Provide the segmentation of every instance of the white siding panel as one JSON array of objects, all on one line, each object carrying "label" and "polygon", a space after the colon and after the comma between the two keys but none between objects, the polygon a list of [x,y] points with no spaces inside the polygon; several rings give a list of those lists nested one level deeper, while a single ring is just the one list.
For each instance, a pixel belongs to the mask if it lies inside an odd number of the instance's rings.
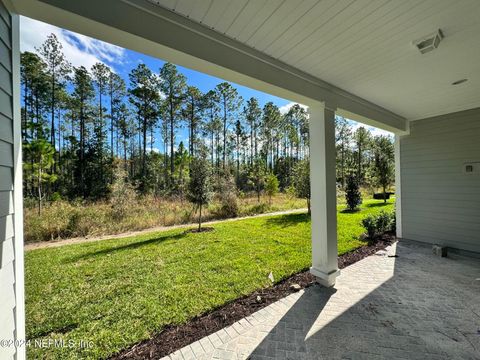
[{"label": "white siding panel", "polygon": [[410,135],[401,138],[402,198],[402,222],[403,238],[438,244],[470,251],[480,252],[480,174],[467,174],[463,172],[464,163],[474,161],[480,162],[480,108],[423,120],[411,122]]},{"label": "white siding panel", "polygon": [[12,215],[10,215],[6,216],[0,217],[0,239],[6,239],[10,238],[14,236],[14,220]]},{"label": "white siding panel", "polygon": [[14,243],[13,245],[14,240],[15,239],[11,238],[0,243],[0,268],[1,268],[6,264],[13,262],[14,258]]},{"label": "white siding panel", "polygon": [[[11,74],[4,66],[0,66],[0,83],[1,89],[5,91],[7,94],[12,95],[12,91]],[[0,23],[2,23],[1,20]]]},{"label": "white siding panel", "polygon": [[[2,290],[0,293],[0,302],[2,311],[0,313],[4,312],[9,311],[15,307],[14,281],[14,265],[13,261],[8,263],[4,264],[0,270],[0,286]],[[1,328],[5,326],[0,326]]]},{"label": "white siding panel", "polygon": [[5,142],[0,140],[0,166],[6,166],[13,167],[13,148],[12,144]]},{"label": "white siding panel", "polygon": [[8,215],[13,214],[13,191],[0,191],[0,217],[3,217]]},{"label": "white siding panel", "polygon": [[[11,119],[13,118],[13,109],[11,100],[11,96],[0,88],[0,113],[4,114],[7,117]],[[0,49],[1,53],[2,49]]]},{"label": "white siding panel", "polygon": [[0,191],[13,190],[13,177],[12,168],[1,166],[0,167]]},{"label": "white siding panel", "polygon": [[4,115],[0,114],[0,140],[3,140],[4,142],[13,143],[13,124],[11,120],[4,116]]}]

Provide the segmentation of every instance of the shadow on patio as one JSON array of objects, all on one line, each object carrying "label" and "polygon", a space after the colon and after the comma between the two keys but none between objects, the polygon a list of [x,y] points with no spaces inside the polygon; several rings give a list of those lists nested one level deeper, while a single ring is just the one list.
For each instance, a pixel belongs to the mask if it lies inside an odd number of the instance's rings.
[{"label": "shadow on patio", "polygon": [[233,326],[240,333],[217,347],[212,354],[206,354],[197,358],[282,359],[398,359],[480,359],[480,303],[478,299],[480,292],[480,260],[457,255],[441,258],[432,255],[430,246],[402,240],[387,251],[380,252],[344,269],[334,289],[327,289],[320,286],[314,286],[275,303],[242,321],[244,330]]}]

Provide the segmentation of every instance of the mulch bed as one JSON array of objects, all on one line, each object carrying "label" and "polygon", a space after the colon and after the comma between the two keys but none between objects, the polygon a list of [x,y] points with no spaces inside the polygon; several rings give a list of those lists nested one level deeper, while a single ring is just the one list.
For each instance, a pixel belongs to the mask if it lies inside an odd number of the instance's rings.
[{"label": "mulch bed", "polygon": [[[257,291],[249,295],[237,299],[201,316],[194,318],[184,325],[171,325],[164,328],[161,332],[150,339],[140,342],[109,358],[114,360],[127,359],[141,360],[148,359],[158,359],[234,323],[243,318],[296,291],[290,285],[297,284],[303,289],[315,284],[315,278],[308,270],[304,270],[268,288]],[[338,257],[338,265],[341,269],[379,251],[384,249],[395,241],[395,236],[391,234],[385,234],[373,244],[366,245]]]}]

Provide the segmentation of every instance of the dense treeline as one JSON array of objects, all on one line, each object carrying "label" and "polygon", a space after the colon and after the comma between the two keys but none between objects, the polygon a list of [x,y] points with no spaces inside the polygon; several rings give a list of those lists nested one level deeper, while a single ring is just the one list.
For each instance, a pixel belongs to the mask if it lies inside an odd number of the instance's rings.
[{"label": "dense treeline", "polygon": [[[125,80],[103,63],[96,63],[91,69],[71,66],[62,51],[62,46],[53,33],[35,52],[25,52],[21,54],[22,114],[24,153],[24,195],[37,199],[40,208],[43,199],[81,199],[95,200],[108,197],[119,174],[126,174],[124,180],[133,185],[138,193],[159,196],[183,196],[187,193],[192,159],[201,157],[208,160],[212,181],[217,190],[224,189],[226,183],[234,187],[235,191],[262,193],[288,189],[295,184],[293,173],[302,173],[299,164],[307,162],[309,157],[308,114],[301,105],[294,105],[284,115],[272,101],[262,105],[253,97],[245,101],[230,83],[224,82],[204,94],[184,77],[172,63],[166,63],[159,69],[150,69],[143,63],[132,69]],[[387,137],[373,137],[368,130],[362,127],[353,132],[351,123],[343,119],[337,119],[338,172],[337,177],[340,185],[344,188],[347,175],[354,172],[362,184],[388,187],[392,181],[393,165],[393,152],[391,139]],[[186,130],[188,137],[186,144],[177,138]]]}]

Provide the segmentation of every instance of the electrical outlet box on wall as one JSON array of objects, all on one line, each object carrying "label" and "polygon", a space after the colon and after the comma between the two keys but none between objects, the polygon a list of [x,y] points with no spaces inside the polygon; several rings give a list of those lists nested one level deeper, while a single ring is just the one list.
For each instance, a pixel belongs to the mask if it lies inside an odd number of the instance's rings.
[{"label": "electrical outlet box on wall", "polygon": [[472,175],[475,174],[480,175],[480,161],[468,161],[470,162],[465,162],[463,165],[463,173],[470,175],[471,173]]}]

